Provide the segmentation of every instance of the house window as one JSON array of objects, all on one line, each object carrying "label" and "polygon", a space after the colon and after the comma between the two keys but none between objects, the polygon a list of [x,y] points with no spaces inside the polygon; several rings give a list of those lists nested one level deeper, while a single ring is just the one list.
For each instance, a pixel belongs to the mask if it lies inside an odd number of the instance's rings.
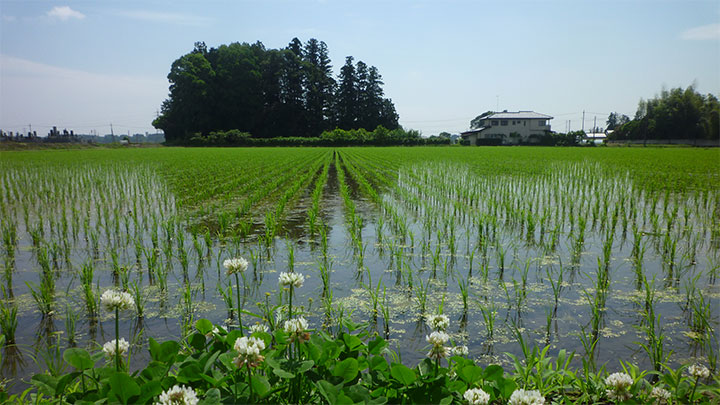
[{"label": "house window", "polygon": [[508,125],[508,121],[506,120],[502,120],[501,122],[501,126],[506,126]]},{"label": "house window", "polygon": [[545,124],[545,120],[539,120],[538,122],[539,126],[544,126]]},{"label": "house window", "polygon": [[492,122],[492,126],[496,126],[498,125],[498,121],[497,120],[493,120]]},{"label": "house window", "polygon": [[523,126],[526,126],[527,121],[523,121]]}]

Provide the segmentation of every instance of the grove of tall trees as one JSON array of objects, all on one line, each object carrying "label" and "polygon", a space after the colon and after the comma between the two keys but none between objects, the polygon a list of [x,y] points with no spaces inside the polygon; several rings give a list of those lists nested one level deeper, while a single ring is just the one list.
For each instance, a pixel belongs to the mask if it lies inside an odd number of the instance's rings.
[{"label": "grove of tall trees", "polygon": [[392,130],[398,128],[398,116],[391,100],[384,97],[382,77],[377,68],[348,56],[337,79],[334,78],[327,44],[312,38],[304,44],[295,37],[285,49],[268,49],[261,43],[235,43],[208,49],[203,42],[196,43],[193,51],[178,58],[172,65],[168,75],[170,95],[163,103],[159,117],[152,122],[155,127],[164,130],[167,143],[186,143],[191,137],[206,136],[212,132],[236,130],[251,134],[252,138],[297,137],[318,137],[324,131],[338,128],[346,130],[361,129],[372,130],[379,126]]},{"label": "grove of tall trees", "polygon": [[720,139],[720,103],[714,94],[702,95],[691,86],[685,89],[677,88],[669,90],[663,90],[660,95],[648,100],[640,100],[638,108],[634,119],[624,123],[620,122],[613,133],[607,137],[612,140],[686,139],[690,140],[703,139]]}]

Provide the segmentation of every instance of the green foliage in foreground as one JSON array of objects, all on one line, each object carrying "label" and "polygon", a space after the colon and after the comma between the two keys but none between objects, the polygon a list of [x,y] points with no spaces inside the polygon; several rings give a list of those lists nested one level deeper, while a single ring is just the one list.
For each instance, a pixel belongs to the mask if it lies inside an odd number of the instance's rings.
[{"label": "green foliage in foreground", "polygon": [[[347,330],[334,338],[323,332],[291,335],[281,330],[253,333],[253,338],[261,339],[264,344],[257,364],[239,361],[242,357],[234,348],[241,335],[240,330],[225,331],[202,319],[196,322],[196,331],[181,342],[171,341],[159,343],[151,338],[149,348],[151,360],[143,369],[130,373],[116,370],[111,359],[101,364],[103,353],[92,353],[80,348],[67,348],[62,357],[74,370],[66,374],[52,375],[48,373],[34,375],[31,381],[34,387],[19,395],[10,396],[0,391],[0,399],[6,403],[40,402],[45,403],[181,403],[182,396],[199,398],[199,404],[234,403],[357,403],[373,404],[394,403],[469,403],[464,394],[471,389],[481,389],[488,394],[490,403],[518,403],[521,390],[532,391],[548,403],[711,403],[720,400],[719,380],[683,366],[676,370],[668,368],[662,373],[642,371],[630,364],[620,362],[621,372],[611,375],[603,368],[594,373],[586,363],[582,370],[574,370],[570,365],[575,355],[560,351],[557,358],[547,356],[548,348],[524,350],[525,360],[512,357],[514,366],[509,374],[497,365],[481,366],[459,354],[443,359],[425,359],[413,368],[405,366],[389,348],[385,339],[359,331],[359,326],[346,321]],[[174,386],[178,402],[162,401]],[[663,394],[671,396],[658,402],[658,396]]]}]

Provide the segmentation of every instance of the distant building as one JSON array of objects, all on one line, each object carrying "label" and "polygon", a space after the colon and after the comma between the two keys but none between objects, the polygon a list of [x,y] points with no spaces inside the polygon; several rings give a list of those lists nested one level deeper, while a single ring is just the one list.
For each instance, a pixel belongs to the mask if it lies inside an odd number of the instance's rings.
[{"label": "distant building", "polygon": [[551,131],[549,121],[554,117],[530,111],[509,112],[506,110],[502,112],[490,114],[479,121],[479,128],[460,133],[463,141],[469,141],[470,145],[477,145],[502,144],[507,145],[525,143],[539,143],[541,136]]},{"label": "distant building", "polygon": [[593,142],[591,143],[599,144],[603,143],[607,138],[607,135],[613,132],[613,130],[608,130],[610,131],[600,132],[591,132],[585,133],[584,137],[583,135],[583,140],[588,143]]}]

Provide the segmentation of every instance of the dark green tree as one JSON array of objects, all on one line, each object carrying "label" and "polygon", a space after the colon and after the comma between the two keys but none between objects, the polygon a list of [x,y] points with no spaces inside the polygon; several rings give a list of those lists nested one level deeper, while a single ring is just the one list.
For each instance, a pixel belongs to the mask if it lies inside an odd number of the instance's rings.
[{"label": "dark green tree", "polygon": [[312,37],[305,45],[303,57],[305,96],[305,105],[308,133],[312,136],[316,136],[325,130],[331,129],[334,124],[332,108],[336,82],[332,76],[332,68],[328,53],[327,44]]},{"label": "dark green tree", "polygon": [[626,115],[615,112],[611,112],[608,117],[606,124],[606,130],[613,130],[629,122],[630,118]]},{"label": "dark green tree", "polygon": [[[254,138],[289,137],[315,137],[341,123],[347,129],[363,128],[372,129],[381,124],[392,130],[397,128],[397,114],[391,101],[382,98],[382,82],[377,69],[360,63],[360,79],[350,56],[339,77],[342,81],[339,89],[334,80],[327,47],[324,42],[312,39],[304,45],[295,37],[285,49],[268,49],[261,43],[234,43],[208,49],[204,42],[197,42],[191,52],[178,58],[173,64],[169,73],[170,95],[162,104],[162,113],[152,124],[163,130],[169,143],[187,142],[192,138],[194,143],[203,144],[215,134],[234,132],[249,134]],[[227,144],[236,137],[224,137]]]},{"label": "dark green tree", "polygon": [[645,100],[641,99],[634,119],[618,127],[609,139],[613,140],[686,139],[690,140],[705,139],[718,139],[719,135],[718,123],[720,115],[720,105],[716,96],[712,94],[702,95],[691,86],[685,89],[679,88],[661,91],[660,95],[652,99]]},{"label": "dark green tree", "polygon": [[479,128],[481,127],[480,122],[482,120],[486,117],[495,113],[492,111],[487,111],[471,120],[470,124],[470,128],[475,129]]},{"label": "dark green tree", "polygon": [[337,126],[342,129],[350,129],[357,128],[358,106],[358,93],[359,89],[357,71],[353,63],[354,58],[347,55],[345,64],[341,69],[339,77],[339,83],[336,95],[336,118]]}]

